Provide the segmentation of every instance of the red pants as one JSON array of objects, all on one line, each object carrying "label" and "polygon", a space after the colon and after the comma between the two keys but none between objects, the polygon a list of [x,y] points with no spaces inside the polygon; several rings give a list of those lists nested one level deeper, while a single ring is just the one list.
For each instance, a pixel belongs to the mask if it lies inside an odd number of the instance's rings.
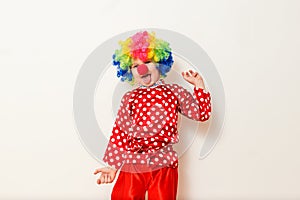
[{"label": "red pants", "polygon": [[[178,168],[164,167],[156,170],[152,170],[148,167],[149,170],[144,171],[147,166],[145,165],[125,164],[120,172],[119,176],[114,186],[111,197],[112,200],[144,200],[146,191],[148,190],[148,200],[176,200],[177,189],[178,179]],[[143,168],[143,170],[139,169]],[[144,172],[138,172],[142,171]]]}]

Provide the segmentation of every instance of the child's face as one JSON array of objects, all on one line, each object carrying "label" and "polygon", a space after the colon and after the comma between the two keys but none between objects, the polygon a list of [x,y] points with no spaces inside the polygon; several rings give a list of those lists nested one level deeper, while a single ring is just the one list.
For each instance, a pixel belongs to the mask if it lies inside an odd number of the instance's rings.
[{"label": "child's face", "polygon": [[156,65],[155,63],[150,61],[148,62],[144,62],[139,59],[138,59],[134,61],[132,67],[131,65],[131,70],[134,78],[136,82],[137,83],[147,87],[151,86],[155,83],[160,79],[160,75],[159,71],[156,67]]}]

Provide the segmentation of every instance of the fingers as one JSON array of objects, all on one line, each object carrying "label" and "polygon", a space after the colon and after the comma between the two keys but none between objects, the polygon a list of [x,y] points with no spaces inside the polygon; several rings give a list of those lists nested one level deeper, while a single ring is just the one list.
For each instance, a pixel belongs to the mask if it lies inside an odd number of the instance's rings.
[{"label": "fingers", "polygon": [[101,178],[97,179],[97,184],[101,184],[101,179],[99,179]]},{"label": "fingers", "polygon": [[104,167],[102,168],[96,169],[94,173],[94,175],[95,175],[101,172],[103,173],[104,172],[109,172],[110,168],[106,167]]},{"label": "fingers", "polygon": [[188,77],[192,76],[195,77],[200,74],[197,73],[199,72],[195,72],[192,70],[188,70],[190,71],[182,72],[183,77],[184,76]]},{"label": "fingers", "polygon": [[104,184],[113,182],[115,175],[115,174],[117,171],[112,168],[103,167],[105,168],[100,168],[95,170],[94,174],[97,174],[101,172],[101,174],[99,178],[97,180],[97,184]]},{"label": "fingers", "polygon": [[108,174],[104,174],[104,179],[105,183],[108,183]]},{"label": "fingers", "polygon": [[189,78],[191,76],[189,72],[188,71],[186,72],[182,72],[182,76],[186,78]]},{"label": "fingers", "polygon": [[190,74],[194,77],[198,76],[199,75],[198,72],[194,72],[193,70],[189,70]]},{"label": "fingers", "polygon": [[97,184],[102,184],[106,183],[105,178],[105,174],[102,174],[97,180]]},{"label": "fingers", "polygon": [[104,171],[103,168],[98,168],[100,169],[96,169],[94,172],[94,175],[98,174],[99,172],[103,172]]},{"label": "fingers", "polygon": [[181,73],[183,77],[183,78],[187,78],[188,79],[193,78],[202,79],[202,78],[199,73],[192,70],[187,70],[189,71],[183,72]]},{"label": "fingers", "polygon": [[105,174],[102,174],[100,178],[101,182],[101,184],[105,183]]},{"label": "fingers", "polygon": [[112,179],[110,175],[108,174],[102,174],[99,178],[98,180],[97,178],[97,184],[99,184],[100,185],[101,184],[105,184],[113,182],[112,181]]}]

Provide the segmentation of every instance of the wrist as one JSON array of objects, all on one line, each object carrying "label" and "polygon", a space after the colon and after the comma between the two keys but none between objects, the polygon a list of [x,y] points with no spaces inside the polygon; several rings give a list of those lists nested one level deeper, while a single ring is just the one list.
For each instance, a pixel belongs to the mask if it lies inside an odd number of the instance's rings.
[{"label": "wrist", "polygon": [[196,83],[195,85],[194,83],[194,87],[197,89],[199,89],[200,88],[205,90],[205,88],[204,84],[200,83]]},{"label": "wrist", "polygon": [[205,89],[205,86],[203,80],[196,80],[194,83],[194,85],[197,89],[200,88]]},{"label": "wrist", "polygon": [[115,171],[119,170],[117,169],[113,166],[111,166],[107,163],[105,163],[105,168],[111,169]]}]

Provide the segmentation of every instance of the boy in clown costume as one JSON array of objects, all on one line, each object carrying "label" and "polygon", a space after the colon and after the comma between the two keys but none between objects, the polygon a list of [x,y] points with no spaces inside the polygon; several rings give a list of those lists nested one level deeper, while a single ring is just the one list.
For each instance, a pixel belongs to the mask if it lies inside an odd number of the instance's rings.
[{"label": "boy in clown costume", "polygon": [[193,120],[204,121],[208,120],[211,114],[211,98],[210,93],[206,91],[203,79],[198,73],[191,70],[182,73],[183,79],[194,86],[194,90],[192,94],[184,88],[176,84],[166,84],[163,79],[170,70],[173,63],[172,53],[168,43],[156,37],[154,32],[151,33],[144,31],[135,34],[124,41],[120,41],[121,49],[116,50],[113,56],[113,63],[117,68],[117,76],[133,85],[138,83],[138,87],[124,94],[122,98],[121,103],[103,159],[109,166],[101,168],[95,170],[94,174],[102,173],[97,181],[97,184],[112,183],[116,177],[116,173],[120,170],[120,172],[113,189],[111,199],[115,200],[124,199],[145,199],[145,194],[148,190],[148,200],[175,200],[177,195],[178,175],[178,156],[172,145],[178,142],[178,132],[177,128],[178,112],[187,117]]}]

